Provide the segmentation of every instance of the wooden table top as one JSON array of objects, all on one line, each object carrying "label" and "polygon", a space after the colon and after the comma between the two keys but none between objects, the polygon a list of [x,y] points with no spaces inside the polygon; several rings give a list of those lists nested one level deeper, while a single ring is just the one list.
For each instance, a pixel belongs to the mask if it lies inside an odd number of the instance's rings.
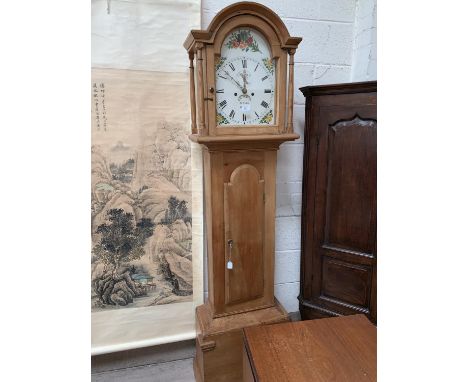
[{"label": "wooden table top", "polygon": [[323,382],[337,381],[341,382],[362,381],[377,381],[376,327],[363,315],[346,316],[288,323],[244,328],[244,341],[255,380],[259,382]]}]

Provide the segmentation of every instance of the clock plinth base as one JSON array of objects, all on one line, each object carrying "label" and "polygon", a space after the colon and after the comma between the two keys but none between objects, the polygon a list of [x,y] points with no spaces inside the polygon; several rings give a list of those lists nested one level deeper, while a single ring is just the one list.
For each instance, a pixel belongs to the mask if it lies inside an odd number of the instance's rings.
[{"label": "clock plinth base", "polygon": [[289,321],[288,314],[276,299],[275,306],[217,318],[212,318],[212,313],[207,303],[196,308],[196,323],[197,327],[196,348],[196,353],[194,361],[194,373],[197,382],[239,382],[243,380],[242,372],[243,336],[242,329],[246,327],[279,323]]}]

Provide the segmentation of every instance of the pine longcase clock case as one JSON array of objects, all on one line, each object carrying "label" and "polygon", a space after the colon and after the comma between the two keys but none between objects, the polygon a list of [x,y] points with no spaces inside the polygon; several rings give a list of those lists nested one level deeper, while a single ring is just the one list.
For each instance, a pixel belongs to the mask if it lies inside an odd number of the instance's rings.
[{"label": "pine longcase clock case", "polygon": [[[274,228],[275,206],[276,153],[281,143],[299,138],[293,131],[292,119],[293,99],[294,54],[301,38],[290,36],[283,22],[274,12],[259,4],[248,2],[232,4],[220,12],[213,20],[207,30],[194,30],[189,33],[184,45],[189,54],[191,87],[192,140],[204,145],[205,209],[206,229],[208,238],[209,296],[210,307],[215,317],[274,305],[273,279],[274,269]],[[224,88],[217,88],[216,83],[222,84]],[[232,268],[225,266],[231,260]],[[243,118],[234,116],[243,114]]]},{"label": "pine longcase clock case", "polygon": [[189,56],[192,129],[190,139],[203,146],[204,206],[205,226],[208,260],[208,301],[196,309],[197,335],[194,367],[197,381],[239,381],[242,376],[242,327],[285,321],[289,318],[274,296],[275,218],[276,158],[280,144],[300,138],[293,130],[293,101],[294,55],[301,38],[290,36],[284,24],[277,15],[265,6],[250,2],[240,2],[227,7],[218,13],[206,30],[191,30],[184,44]]}]

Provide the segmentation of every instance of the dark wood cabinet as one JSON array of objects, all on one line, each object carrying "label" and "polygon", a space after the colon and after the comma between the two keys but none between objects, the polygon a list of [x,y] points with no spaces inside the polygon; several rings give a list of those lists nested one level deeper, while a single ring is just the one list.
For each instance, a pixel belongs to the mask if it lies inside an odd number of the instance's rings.
[{"label": "dark wood cabinet", "polygon": [[302,319],[307,319],[363,313],[376,323],[377,317],[376,293],[377,277],[376,220],[377,142],[377,116],[376,112],[377,82],[364,82],[325,86],[308,86],[300,89],[306,97],[306,118],[303,179],[301,280],[299,301]]}]

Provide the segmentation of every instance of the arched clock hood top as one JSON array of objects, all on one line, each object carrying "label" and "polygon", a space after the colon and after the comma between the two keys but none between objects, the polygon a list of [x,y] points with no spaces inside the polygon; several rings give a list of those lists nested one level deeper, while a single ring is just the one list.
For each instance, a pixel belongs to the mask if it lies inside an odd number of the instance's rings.
[{"label": "arched clock hood top", "polygon": [[217,30],[227,21],[233,17],[243,15],[252,15],[260,18],[270,25],[275,32],[281,44],[281,49],[296,49],[302,38],[298,37],[291,37],[285,25],[278,15],[266,6],[253,2],[239,2],[228,6],[221,10],[213,19],[206,30],[191,30],[184,43],[184,47],[188,52],[192,52],[195,48],[196,43],[212,44]]}]

